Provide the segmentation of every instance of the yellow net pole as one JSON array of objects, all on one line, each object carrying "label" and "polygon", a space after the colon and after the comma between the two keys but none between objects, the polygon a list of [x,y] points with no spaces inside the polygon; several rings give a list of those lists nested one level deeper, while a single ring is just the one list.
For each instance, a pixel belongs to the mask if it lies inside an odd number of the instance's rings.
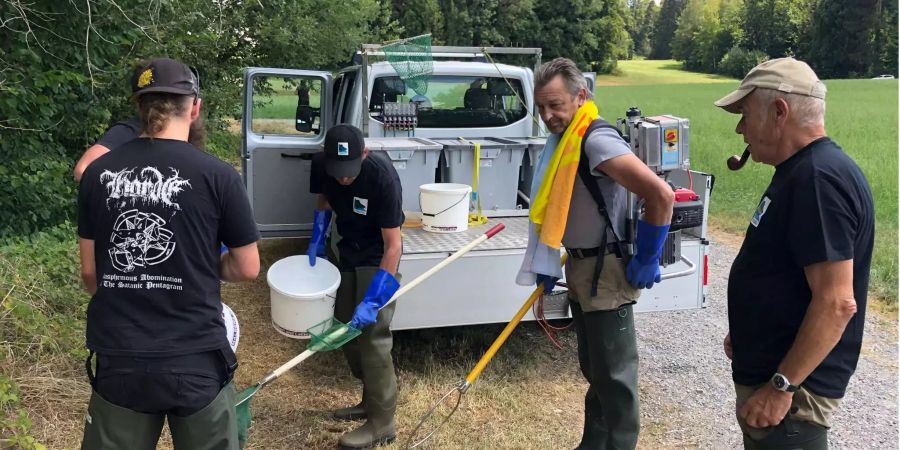
[{"label": "yellow net pole", "polygon": [[[536,300],[540,297],[544,289],[543,284],[539,284],[535,289],[512,319],[506,326],[490,347],[475,366],[466,377],[466,383],[469,385],[473,384],[487,365],[495,355],[524,316],[533,305]],[[561,265],[565,264],[567,255],[565,253],[561,258]]]}]

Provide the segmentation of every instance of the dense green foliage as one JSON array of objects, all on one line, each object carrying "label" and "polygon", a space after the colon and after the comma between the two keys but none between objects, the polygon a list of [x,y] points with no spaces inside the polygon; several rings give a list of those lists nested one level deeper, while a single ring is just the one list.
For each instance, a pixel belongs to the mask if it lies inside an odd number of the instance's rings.
[{"label": "dense green foliage", "polygon": [[654,0],[632,0],[630,4],[630,14],[626,16],[626,27],[632,42],[631,52],[628,56],[646,56],[650,54],[651,50],[651,41],[654,35],[656,24],[659,14],[659,8]]},{"label": "dense green foliage", "polygon": [[651,40],[651,50],[648,57],[652,59],[660,59],[664,60],[672,58],[671,44],[678,26],[678,19],[681,14],[687,0],[663,0],[654,28],[653,34]]},{"label": "dense green foliage", "polygon": [[[223,129],[223,120],[240,114],[242,68],[249,66],[270,66],[336,68],[347,61],[358,42],[396,37],[400,31],[378,0],[271,0],[260,2],[192,0],[154,2],[151,8],[139,1],[92,0],[82,3],[37,0],[26,3],[0,0],[0,151],[4,156],[0,169],[0,237],[30,233],[74,219],[74,200],[77,187],[70,176],[74,162],[111,122],[131,115],[126,81],[135,62],[152,56],[168,56],[185,61],[199,68],[207,122],[213,130]],[[341,33],[322,33],[327,29]],[[353,10],[354,14],[336,13]]]},{"label": "dense green foliage", "polygon": [[[685,69],[734,75],[738,67],[762,54],[766,59],[793,56],[808,62],[823,79],[868,77],[884,74],[897,75],[898,25],[897,0],[865,0],[857,3],[840,0],[664,0],[653,28],[643,25],[652,36],[649,58],[682,60]],[[727,62],[722,59],[731,52]],[[629,2],[638,7],[641,2]]]},{"label": "dense green foliage", "polygon": [[47,448],[38,442],[31,434],[31,420],[27,411],[21,407],[18,390],[13,380],[5,374],[0,373],[0,445],[4,448],[12,448],[26,450],[43,450]]}]

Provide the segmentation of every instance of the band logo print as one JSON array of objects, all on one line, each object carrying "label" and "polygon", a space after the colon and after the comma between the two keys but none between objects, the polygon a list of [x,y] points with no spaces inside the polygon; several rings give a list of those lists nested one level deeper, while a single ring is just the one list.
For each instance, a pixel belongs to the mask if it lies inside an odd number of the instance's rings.
[{"label": "band logo print", "polygon": [[124,169],[117,172],[106,170],[101,173],[100,180],[105,185],[108,195],[106,207],[110,207],[110,202],[117,202],[116,207],[120,209],[128,206],[129,199],[132,207],[139,203],[153,206],[160,205],[180,210],[179,204],[174,201],[175,197],[186,188],[191,188],[189,181],[180,177],[177,170],[170,167],[171,176],[167,177],[154,167],[146,167],[137,172],[137,168],[129,169]]},{"label": "band logo print", "polygon": [[164,227],[167,222],[157,215],[132,209],[119,215],[114,224],[108,251],[112,265],[117,270],[128,273],[132,272],[137,268],[142,268],[158,264],[168,259],[174,251],[175,247],[172,231]]},{"label": "band logo print", "polygon": [[[151,289],[172,290],[183,290],[183,279],[178,276],[143,273],[147,268],[161,264],[169,259],[176,250],[175,234],[169,223],[181,208],[177,200],[178,195],[192,187],[189,180],[182,178],[177,169],[170,167],[168,175],[154,167],[148,166],[141,169],[134,167],[117,171],[105,170],[99,175],[99,180],[106,190],[106,205],[108,209],[120,211],[113,224],[107,252],[111,266],[119,273],[103,273],[99,281],[103,287],[108,288],[147,290]],[[171,213],[167,220],[165,210]]]}]

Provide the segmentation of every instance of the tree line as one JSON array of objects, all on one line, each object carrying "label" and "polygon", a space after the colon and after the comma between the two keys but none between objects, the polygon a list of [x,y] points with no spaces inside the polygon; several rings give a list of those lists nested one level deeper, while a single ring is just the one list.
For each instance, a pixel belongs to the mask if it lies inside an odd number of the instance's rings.
[{"label": "tree line", "polygon": [[[821,78],[857,78],[885,74],[898,75],[898,0],[664,0],[657,11],[653,0],[630,0],[633,16],[652,19],[633,20],[629,32],[635,43],[635,53],[653,59],[678,59],[689,70],[725,74],[740,78],[752,67],[766,59],[791,56],[807,61]],[[650,44],[649,49],[635,36],[648,36]]]},{"label": "tree line", "polygon": [[[0,237],[26,234],[74,220],[75,185],[69,176],[75,159],[112,121],[132,115],[127,82],[132,67],[140,59],[164,55],[185,61],[199,69],[208,124],[214,130],[224,130],[225,119],[240,117],[242,68],[264,66],[333,70],[348,64],[357,45],[431,33],[434,45],[541,46],[545,60],[557,56],[570,57],[586,70],[611,73],[619,60],[640,57],[680,60],[690,70],[726,73],[738,77],[762,59],[792,54],[807,60],[824,79],[897,72],[897,0],[663,0],[659,6],[652,0],[87,0],[78,3],[53,0],[0,0],[0,154]],[[212,151],[234,152],[235,141],[224,133],[212,134],[209,145]]]}]

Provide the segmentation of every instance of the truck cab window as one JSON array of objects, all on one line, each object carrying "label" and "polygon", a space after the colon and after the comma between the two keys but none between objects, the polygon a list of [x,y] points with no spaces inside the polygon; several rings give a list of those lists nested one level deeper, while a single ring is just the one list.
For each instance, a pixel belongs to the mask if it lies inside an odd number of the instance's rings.
[{"label": "truck cab window", "polygon": [[258,134],[266,134],[315,136],[321,133],[320,120],[323,84],[321,78],[294,76],[255,76],[253,80],[253,107],[251,113],[251,130]]},{"label": "truck cab window", "polygon": [[503,126],[515,123],[526,117],[527,110],[520,100],[525,98],[520,80],[514,78],[445,75],[432,77],[428,82],[427,93],[418,94],[406,85],[399,77],[393,76],[376,78],[373,83],[371,99],[368,106],[370,117],[374,120],[383,122],[386,115],[385,104],[400,103],[411,103],[415,105],[418,118],[418,126],[426,128],[449,128]]}]

